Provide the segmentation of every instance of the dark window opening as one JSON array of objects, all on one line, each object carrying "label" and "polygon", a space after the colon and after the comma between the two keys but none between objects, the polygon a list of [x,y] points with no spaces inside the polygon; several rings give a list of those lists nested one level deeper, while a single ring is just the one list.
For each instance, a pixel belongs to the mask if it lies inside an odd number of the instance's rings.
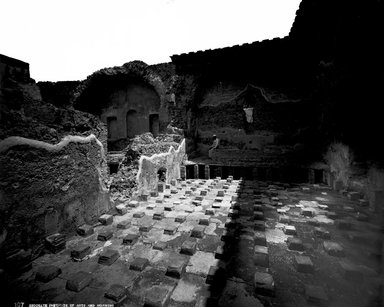
[{"label": "dark window opening", "polygon": [[157,173],[158,178],[159,182],[166,182],[166,168],[163,168],[163,167],[159,169]]},{"label": "dark window opening", "polygon": [[200,164],[199,166],[198,164],[198,169],[199,179],[205,179],[205,165]]},{"label": "dark window opening", "polygon": [[108,139],[112,139],[117,138],[118,134],[118,127],[117,118],[115,117],[107,117],[107,125]]},{"label": "dark window opening", "polygon": [[129,112],[128,110],[126,117],[127,135],[128,138],[132,138],[139,134],[138,126],[138,116],[136,111],[134,110],[130,110]]},{"label": "dark window opening", "polygon": [[194,179],[194,165],[187,165],[186,168],[186,178],[189,179]]},{"label": "dark window opening", "polygon": [[157,114],[150,114],[149,117],[149,123],[150,131],[154,137],[157,137],[159,133],[159,115]]},{"label": "dark window opening", "polygon": [[323,183],[323,170],[316,170],[318,169],[314,170],[314,174],[315,176],[314,181],[315,179],[315,184],[318,184]]},{"label": "dark window opening", "polygon": [[267,176],[265,175],[267,175],[266,168],[258,168],[258,180],[263,181],[265,181]]},{"label": "dark window opening", "polygon": [[119,164],[115,163],[110,163],[109,165],[108,163],[109,169],[109,173],[112,174],[117,173],[118,171]]}]

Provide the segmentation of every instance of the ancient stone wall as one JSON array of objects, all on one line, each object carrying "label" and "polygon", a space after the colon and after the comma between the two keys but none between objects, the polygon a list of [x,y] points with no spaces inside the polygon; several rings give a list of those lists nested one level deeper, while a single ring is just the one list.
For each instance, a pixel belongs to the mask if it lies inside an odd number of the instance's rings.
[{"label": "ancient stone wall", "polygon": [[69,234],[74,232],[76,227],[85,223],[90,224],[96,222],[99,215],[109,210],[110,206],[108,190],[104,182],[105,177],[106,163],[103,145],[93,134],[87,137],[73,136],[67,136],[59,143],[54,145],[45,142],[19,137],[10,137],[0,141],[0,180],[1,184],[0,189],[1,204],[0,208],[1,224],[6,230],[7,236],[5,245],[7,249],[36,247],[43,243],[45,236],[58,232]]},{"label": "ancient stone wall", "polygon": [[101,117],[102,120],[108,127],[110,146],[116,150],[123,150],[115,144],[127,144],[122,140],[130,138],[141,133],[152,132],[155,136],[160,133],[164,133],[170,121],[168,109],[170,103],[174,103],[172,88],[174,81],[173,69],[171,64],[162,64],[151,66],[139,61],[134,61],[123,65],[124,66],[103,69],[94,73],[81,83],[75,91],[73,98],[74,107]]},{"label": "ancient stone wall", "polygon": [[54,232],[72,233],[75,227],[83,223],[93,223],[100,214],[109,210],[108,175],[105,153],[107,146],[107,133],[105,125],[95,116],[69,108],[61,108],[42,100],[39,88],[31,78],[16,79],[8,73],[2,84],[3,100],[0,105],[0,232],[5,238],[4,248],[32,248],[38,251],[45,236]]}]

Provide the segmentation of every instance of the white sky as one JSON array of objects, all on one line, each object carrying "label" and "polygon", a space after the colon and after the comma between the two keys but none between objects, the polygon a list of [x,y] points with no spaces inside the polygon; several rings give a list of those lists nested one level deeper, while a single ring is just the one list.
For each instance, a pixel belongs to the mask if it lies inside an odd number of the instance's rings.
[{"label": "white sky", "polygon": [[171,55],[206,49],[212,49],[277,37],[283,37],[288,34],[301,0],[108,0],[0,0],[0,53],[30,63],[31,77],[39,81],[80,80],[101,68],[121,65],[132,60],[141,60],[149,64],[169,62]]}]

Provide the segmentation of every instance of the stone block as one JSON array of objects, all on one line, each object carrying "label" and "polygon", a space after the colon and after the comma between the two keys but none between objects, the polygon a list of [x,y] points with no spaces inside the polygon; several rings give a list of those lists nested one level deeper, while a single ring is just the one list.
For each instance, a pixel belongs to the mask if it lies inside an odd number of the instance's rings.
[{"label": "stone block", "polygon": [[279,217],[279,221],[280,223],[289,224],[291,221],[289,217],[285,215],[283,215]]},{"label": "stone block", "polygon": [[127,234],[123,239],[123,244],[132,245],[133,245],[138,241],[139,237],[139,235],[135,234]]},{"label": "stone block", "polygon": [[104,225],[111,225],[113,222],[113,216],[111,215],[105,214],[99,217],[99,222]]},{"label": "stone block", "polygon": [[254,229],[260,231],[265,231],[265,222],[263,221],[255,221],[254,224]]},{"label": "stone block", "polygon": [[207,195],[207,191],[206,190],[202,190],[201,192],[200,190],[200,195],[202,196],[206,196]]},{"label": "stone block", "polygon": [[128,205],[129,207],[133,208],[137,208],[139,206],[139,202],[135,200],[133,200],[129,202]]},{"label": "stone block", "polygon": [[124,215],[126,214],[128,210],[125,205],[121,204],[120,204],[115,207],[117,212],[118,212],[119,215]]},{"label": "stone block", "polygon": [[184,241],[181,247],[180,253],[188,255],[194,255],[196,251],[196,247],[197,245],[196,241],[189,240],[185,240],[187,241]]},{"label": "stone block", "polygon": [[253,215],[255,221],[256,220],[264,220],[264,213],[259,211],[255,211]]},{"label": "stone block", "polygon": [[175,234],[177,230],[177,226],[175,225],[167,225],[164,229],[164,234],[170,235],[174,235]]},{"label": "stone block", "polygon": [[304,216],[311,217],[315,216],[315,213],[314,209],[310,208],[304,208],[301,210],[301,214]]},{"label": "stone block", "polygon": [[84,237],[92,235],[94,232],[94,228],[92,226],[85,224],[82,225],[77,228],[77,232],[80,236],[84,236]]},{"label": "stone block", "polygon": [[167,242],[159,241],[158,241],[153,245],[153,249],[163,251],[165,248],[166,250],[167,244]]},{"label": "stone block", "polygon": [[299,251],[304,251],[304,246],[301,240],[301,239],[293,237],[289,237],[288,239],[287,237],[287,245],[290,250]]},{"label": "stone block", "polygon": [[145,212],[144,212],[140,211],[142,212],[137,212],[133,214],[133,218],[141,218],[145,216]]},{"label": "stone block", "polygon": [[209,224],[210,219],[208,218],[203,218],[199,220],[199,225],[201,225],[208,226]]},{"label": "stone block", "polygon": [[178,190],[176,189],[171,189],[170,193],[173,194],[177,194],[178,192]]},{"label": "stone block", "polygon": [[92,279],[93,278],[91,273],[86,272],[82,271],[80,271],[71,275],[68,279],[66,284],[66,288],[71,291],[79,292],[89,285],[91,283]]},{"label": "stone block", "polygon": [[119,252],[117,250],[109,249],[105,249],[99,256],[98,263],[104,265],[110,265],[114,263],[120,256]]},{"label": "stone block", "polygon": [[193,205],[197,206],[201,206],[202,205],[202,201],[197,200],[193,200],[192,203]]},{"label": "stone block", "polygon": [[163,196],[166,200],[167,199],[171,198],[172,195],[169,193],[164,193]]},{"label": "stone block", "polygon": [[217,197],[224,197],[225,196],[225,192],[223,190],[219,190],[217,193]]},{"label": "stone block", "polygon": [[214,199],[214,203],[215,202],[221,203],[223,200],[223,198],[217,197]]},{"label": "stone block", "polygon": [[153,225],[153,222],[149,221],[144,221],[140,224],[139,229],[139,231],[142,232],[149,232]]},{"label": "stone block", "polygon": [[126,229],[130,227],[131,223],[131,221],[129,220],[124,220],[122,221],[117,224],[117,228],[120,229]]},{"label": "stone block", "polygon": [[215,215],[215,210],[212,208],[208,208],[210,209],[206,209],[205,214],[206,215]]},{"label": "stone block", "polygon": [[97,240],[102,241],[106,241],[110,240],[113,236],[113,232],[112,230],[108,230],[106,231],[100,232],[97,237]]},{"label": "stone block", "polygon": [[199,226],[195,226],[192,230],[191,233],[191,237],[199,238],[203,238],[205,229],[206,227],[201,225],[197,225]]},{"label": "stone block", "polygon": [[181,201],[175,201],[174,200],[173,205],[177,206],[181,205]]},{"label": "stone block", "polygon": [[106,291],[104,296],[107,298],[112,300],[116,302],[119,302],[125,299],[127,295],[127,289],[125,286],[118,284],[112,284],[108,290]]},{"label": "stone block", "polygon": [[221,204],[219,203],[213,203],[212,206],[213,209],[220,209],[221,208]]},{"label": "stone block", "polygon": [[164,203],[163,202],[163,200],[161,199],[157,199],[156,198],[155,203],[160,204]]},{"label": "stone block", "polygon": [[172,264],[168,265],[166,273],[167,276],[175,278],[180,279],[183,272],[184,272],[187,265],[187,261],[184,259],[176,259],[172,261]]},{"label": "stone block", "polygon": [[35,279],[42,282],[46,283],[50,281],[60,275],[62,272],[60,268],[56,266],[52,265],[47,265],[45,266],[41,266],[37,268],[36,273]]},{"label": "stone block", "polygon": [[78,260],[81,260],[91,253],[91,247],[88,245],[86,245],[81,243],[77,245],[71,250],[71,257]]},{"label": "stone block", "polygon": [[256,295],[274,296],[274,292],[275,290],[273,277],[271,274],[263,272],[256,272],[254,276],[254,291]]},{"label": "stone block", "polygon": [[255,245],[263,246],[267,246],[267,244],[265,232],[256,231],[254,234],[254,241]]},{"label": "stone block", "polygon": [[326,216],[330,219],[336,219],[338,218],[338,214],[336,212],[328,211],[330,212],[326,212]]},{"label": "stone block", "polygon": [[153,219],[156,220],[162,220],[164,217],[164,212],[162,211],[158,211],[153,214]]},{"label": "stone block", "polygon": [[167,211],[173,211],[174,207],[175,206],[171,204],[167,204],[164,206],[164,210]]},{"label": "stone block", "polygon": [[171,185],[169,184],[165,184],[165,189],[171,189]]},{"label": "stone block", "polygon": [[255,245],[254,249],[254,253],[257,254],[269,255],[268,254],[268,247],[265,246]]},{"label": "stone block", "polygon": [[256,205],[254,205],[253,208],[254,211],[263,212],[263,208],[262,205],[258,204]]},{"label": "stone block", "polygon": [[154,210],[157,206],[154,204],[148,204],[146,208],[148,210]]},{"label": "stone block", "polygon": [[196,195],[195,200],[199,201],[203,201],[201,200],[205,199],[201,196],[197,196]]},{"label": "stone block", "polygon": [[330,232],[325,229],[326,228],[320,227],[315,227],[314,230],[314,234],[318,237],[324,239],[330,239],[331,237]]},{"label": "stone block", "polygon": [[192,191],[190,190],[186,190],[185,193],[185,195],[191,195],[192,193]]},{"label": "stone block", "polygon": [[341,245],[335,242],[328,241],[324,241],[323,244],[325,250],[329,255],[339,257],[344,257],[345,255],[344,250]]},{"label": "stone block", "polygon": [[299,255],[295,255],[295,260],[297,271],[303,273],[313,273],[314,271],[314,267],[310,257],[306,256]]},{"label": "stone block", "polygon": [[157,191],[151,191],[150,194],[151,197],[158,197],[159,196],[159,192]]},{"label": "stone block", "polygon": [[182,215],[178,216],[175,218],[175,222],[180,223],[181,223],[185,222],[186,218],[185,216],[180,216]]},{"label": "stone block", "polygon": [[295,226],[287,225],[285,225],[284,228],[284,233],[287,235],[295,235],[297,234]]},{"label": "stone block", "polygon": [[47,248],[53,253],[57,253],[65,249],[66,245],[66,236],[63,234],[57,233],[46,237],[45,242]]},{"label": "stone block", "polygon": [[259,253],[255,253],[253,257],[253,259],[255,266],[266,268],[269,268],[269,254]]},{"label": "stone block", "polygon": [[138,257],[137,259],[136,257],[130,265],[130,268],[131,270],[140,271],[140,272],[144,270],[147,265],[149,265],[149,260],[145,258]]},{"label": "stone block", "polygon": [[308,301],[312,303],[320,304],[324,303],[328,301],[328,297],[323,287],[319,286],[314,286],[308,285],[306,286],[305,287],[305,294],[306,296]]}]

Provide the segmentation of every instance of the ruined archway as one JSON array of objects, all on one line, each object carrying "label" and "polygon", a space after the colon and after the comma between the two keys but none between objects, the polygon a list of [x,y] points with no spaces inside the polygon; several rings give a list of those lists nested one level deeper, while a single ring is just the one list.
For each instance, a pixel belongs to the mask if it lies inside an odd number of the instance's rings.
[{"label": "ruined archway", "polygon": [[135,110],[129,110],[126,115],[126,134],[128,138],[132,138],[136,136],[138,133],[139,128],[138,126],[139,124],[137,111]]}]

